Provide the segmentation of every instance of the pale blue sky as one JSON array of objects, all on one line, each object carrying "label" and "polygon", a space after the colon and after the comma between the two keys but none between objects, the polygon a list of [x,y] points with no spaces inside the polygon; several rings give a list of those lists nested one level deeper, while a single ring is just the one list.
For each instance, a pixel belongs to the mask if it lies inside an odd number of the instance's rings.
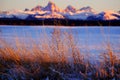
[{"label": "pale blue sky", "polygon": [[[120,10],[120,0],[51,0],[52,1],[59,7],[63,9],[68,5],[71,5],[78,9],[82,7],[89,6],[90,6],[97,11],[111,10],[118,11]],[[24,10],[26,8],[30,9],[36,6],[37,5],[46,6],[47,4],[50,0],[4,0],[0,0],[0,9],[1,11],[6,10],[10,10],[15,9]]]}]

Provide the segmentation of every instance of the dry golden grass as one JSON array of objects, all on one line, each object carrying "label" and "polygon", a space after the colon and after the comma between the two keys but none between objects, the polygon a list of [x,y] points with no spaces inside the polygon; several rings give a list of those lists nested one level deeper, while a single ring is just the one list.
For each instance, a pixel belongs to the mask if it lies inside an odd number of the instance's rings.
[{"label": "dry golden grass", "polygon": [[[0,80],[45,80],[48,78],[51,80],[62,80],[71,78],[72,80],[73,76],[75,78],[90,80],[88,79],[97,80],[113,80],[111,79],[119,80],[120,78],[120,60],[119,56],[116,56],[112,50],[110,45],[107,46],[107,52],[104,54],[100,55],[100,60],[99,58],[98,64],[94,64],[87,58],[82,54],[77,46],[73,36],[72,34],[66,32],[66,33],[61,32],[59,29],[55,29],[52,34],[51,38],[49,39],[47,35],[48,34],[44,34],[44,40],[40,39],[39,43],[36,43],[34,40],[30,39],[31,44],[25,44],[20,42],[18,37],[17,39],[16,37],[15,44],[14,46],[13,46],[1,39],[0,42]],[[70,56],[71,60],[70,62],[69,58]]]}]

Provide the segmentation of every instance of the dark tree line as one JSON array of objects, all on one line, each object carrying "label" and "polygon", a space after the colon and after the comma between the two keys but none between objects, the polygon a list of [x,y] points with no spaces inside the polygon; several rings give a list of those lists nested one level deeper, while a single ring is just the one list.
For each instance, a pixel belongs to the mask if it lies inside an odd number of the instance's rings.
[{"label": "dark tree line", "polygon": [[0,19],[0,25],[49,25],[64,26],[120,26],[120,20],[111,20],[107,21],[106,19],[106,21],[98,20],[87,20],[89,21],[85,20],[86,21],[82,20],[74,20],[60,19],[47,19],[33,20],[25,20],[11,19]]}]

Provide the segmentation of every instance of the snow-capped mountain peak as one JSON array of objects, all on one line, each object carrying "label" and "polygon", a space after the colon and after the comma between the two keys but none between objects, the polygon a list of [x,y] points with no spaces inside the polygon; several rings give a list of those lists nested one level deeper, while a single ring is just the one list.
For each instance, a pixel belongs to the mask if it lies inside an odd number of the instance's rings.
[{"label": "snow-capped mountain peak", "polygon": [[37,6],[36,7],[31,9],[31,11],[41,11],[43,7],[39,5]]},{"label": "snow-capped mountain peak", "polygon": [[24,20],[31,19],[46,19],[51,18],[51,19],[53,18],[62,19],[66,19],[81,20],[120,20],[120,14],[119,12],[109,11],[105,11],[98,13],[92,8],[88,6],[86,7],[84,7],[78,10],[72,6],[71,5],[67,6],[65,10],[61,10],[57,5],[56,7],[56,4],[50,1],[49,2],[45,7],[43,7],[39,5],[35,7],[30,10],[26,8],[24,11],[20,10],[3,11],[0,12],[0,18],[4,18],[19,19],[24,19],[22,20],[26,19]]},{"label": "snow-capped mountain peak", "polygon": [[94,9],[89,6],[85,7],[84,7],[80,9],[80,11],[91,12],[96,12],[93,10]]},{"label": "snow-capped mountain peak", "polygon": [[120,14],[116,12],[112,11],[105,11],[101,12],[97,14],[90,16],[86,19],[90,20],[120,20]]},{"label": "snow-capped mountain peak", "polygon": [[112,11],[106,11],[99,13],[102,14],[104,20],[115,20],[120,19],[117,17],[120,17],[120,14],[116,12]]},{"label": "snow-capped mountain peak", "polygon": [[70,5],[66,7],[65,12],[76,12],[76,8]]},{"label": "snow-capped mountain peak", "polygon": [[50,1],[49,2],[46,7],[45,7],[41,10],[46,11],[57,12],[61,12],[62,10],[58,7],[55,5],[56,4]]}]

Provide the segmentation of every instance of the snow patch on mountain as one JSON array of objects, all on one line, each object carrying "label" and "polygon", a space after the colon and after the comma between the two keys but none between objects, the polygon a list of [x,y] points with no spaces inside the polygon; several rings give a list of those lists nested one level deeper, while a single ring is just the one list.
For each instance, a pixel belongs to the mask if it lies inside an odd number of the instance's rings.
[{"label": "snow patch on mountain", "polygon": [[4,11],[1,15],[0,13],[0,18],[15,18],[13,17],[20,19],[26,19],[28,16],[28,14],[25,14],[24,11],[18,10],[11,10],[13,11],[8,11],[5,13]]},{"label": "snow patch on mountain", "polygon": [[5,14],[0,14],[0,18],[13,18],[14,16],[13,15]]},{"label": "snow patch on mountain", "polygon": [[64,19],[64,16],[56,12],[47,12],[46,14],[40,15],[36,15],[35,18],[39,19],[42,18],[46,18],[44,19],[48,18],[47,19],[53,18]]},{"label": "snow patch on mountain", "polygon": [[95,15],[90,16],[86,19],[91,20],[120,20],[120,14],[116,12],[112,11],[105,11],[101,12]]},{"label": "snow patch on mountain", "polygon": [[68,19],[81,20],[85,20],[90,16],[94,15],[94,13],[90,12],[84,12],[82,13],[76,14],[69,16],[67,16]]}]

